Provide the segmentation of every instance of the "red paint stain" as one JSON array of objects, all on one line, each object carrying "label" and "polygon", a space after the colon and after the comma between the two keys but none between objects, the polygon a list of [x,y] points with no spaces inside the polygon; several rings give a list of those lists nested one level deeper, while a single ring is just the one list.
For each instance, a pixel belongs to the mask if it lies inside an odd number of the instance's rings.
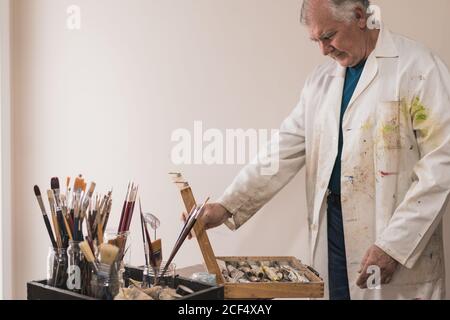
[{"label": "red paint stain", "polygon": [[381,176],[383,177],[394,176],[399,174],[397,173],[392,173],[388,172],[380,171]]}]

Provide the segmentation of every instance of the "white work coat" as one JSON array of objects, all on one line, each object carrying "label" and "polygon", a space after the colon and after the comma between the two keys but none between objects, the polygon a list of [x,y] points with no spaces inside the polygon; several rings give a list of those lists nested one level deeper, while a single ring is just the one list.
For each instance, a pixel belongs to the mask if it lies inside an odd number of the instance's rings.
[{"label": "white work coat", "polygon": [[[342,158],[341,195],[349,284],[352,299],[442,299],[445,294],[445,275],[442,230],[442,219],[447,203],[450,187],[450,77],[447,67],[437,56],[418,43],[390,32],[382,26],[375,50],[368,58],[363,72],[346,112],[342,123],[344,139]],[[286,120],[268,148],[268,152],[259,156],[260,160],[245,167],[218,201],[234,215],[226,224],[236,230],[271,199],[305,166],[310,247],[312,266],[317,269],[324,279],[328,298],[327,189],[338,152],[340,112],[346,69],[331,61],[317,68],[306,82],[299,104]],[[400,264],[390,283],[373,290],[362,290],[356,286],[360,265],[367,250],[375,243]],[[269,161],[279,161],[279,171],[272,175],[261,175],[261,168]]]}]

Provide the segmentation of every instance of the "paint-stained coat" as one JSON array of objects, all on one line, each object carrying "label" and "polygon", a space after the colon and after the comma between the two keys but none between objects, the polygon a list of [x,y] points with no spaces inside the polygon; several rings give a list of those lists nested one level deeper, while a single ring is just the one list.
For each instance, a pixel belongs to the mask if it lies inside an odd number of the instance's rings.
[{"label": "paint-stained coat", "polygon": [[[362,75],[343,120],[344,143],[342,157],[341,194],[350,291],[352,299],[432,299],[445,297],[445,280],[442,229],[442,220],[450,190],[450,78],[448,69],[438,57],[420,44],[390,32],[383,27],[375,49],[369,57]],[[307,198],[311,259],[327,284],[328,275],[326,194],[338,150],[339,118],[346,69],[332,61],[316,69],[306,82],[299,104],[282,125],[280,132],[274,139],[273,144],[279,144],[279,158],[276,147],[270,146],[265,157],[279,162],[279,172],[270,176],[260,175],[262,164],[254,163],[244,168],[219,200],[234,216],[226,225],[235,230],[249,219],[296,175],[302,167],[306,166]],[[361,290],[356,285],[360,264],[366,252],[374,243],[400,263],[391,283],[378,290]]]}]

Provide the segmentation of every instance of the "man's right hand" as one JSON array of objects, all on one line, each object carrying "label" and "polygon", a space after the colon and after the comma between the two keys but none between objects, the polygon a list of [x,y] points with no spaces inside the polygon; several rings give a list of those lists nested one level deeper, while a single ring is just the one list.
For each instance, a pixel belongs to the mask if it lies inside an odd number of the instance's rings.
[{"label": "man's right hand", "polygon": [[[206,204],[202,215],[200,218],[203,223],[206,230],[218,227],[225,223],[228,219],[232,217],[231,213],[219,203],[214,203],[210,204]],[[188,218],[188,214],[185,212],[182,213],[182,218],[184,222]],[[192,239],[192,234],[190,234],[188,239]]]}]

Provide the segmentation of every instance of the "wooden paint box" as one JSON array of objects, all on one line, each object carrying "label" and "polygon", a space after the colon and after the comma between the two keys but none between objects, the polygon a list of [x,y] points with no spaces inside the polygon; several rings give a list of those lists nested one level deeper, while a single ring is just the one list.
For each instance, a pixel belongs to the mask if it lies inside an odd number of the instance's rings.
[{"label": "wooden paint box", "polygon": [[[202,222],[199,219],[194,227],[194,232],[203,256],[208,272],[216,275],[217,285],[224,287],[224,295],[225,299],[263,299],[286,298],[324,298],[324,283],[317,272],[310,267],[303,264],[299,260],[294,257],[216,257]],[[222,274],[219,264],[223,264],[223,262],[240,262],[238,261],[255,262],[267,261],[270,262],[288,262],[289,265],[300,271],[310,281],[306,283],[282,282],[267,282],[235,283],[227,282]],[[197,205],[189,184],[183,179],[182,175],[178,173],[173,173],[173,180],[179,188],[187,212],[191,212],[192,208]]]}]

